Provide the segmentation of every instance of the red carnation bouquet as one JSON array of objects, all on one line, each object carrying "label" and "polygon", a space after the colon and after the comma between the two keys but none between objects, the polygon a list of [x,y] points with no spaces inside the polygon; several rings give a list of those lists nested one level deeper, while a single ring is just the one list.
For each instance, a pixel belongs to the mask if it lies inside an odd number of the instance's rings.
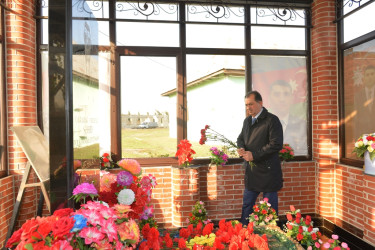
[{"label": "red carnation bouquet", "polygon": [[186,139],[182,140],[181,140],[179,145],[178,146],[177,145],[178,149],[175,156],[178,157],[178,162],[179,166],[187,167],[191,162],[193,160],[192,155],[196,153],[191,147],[193,145]]}]

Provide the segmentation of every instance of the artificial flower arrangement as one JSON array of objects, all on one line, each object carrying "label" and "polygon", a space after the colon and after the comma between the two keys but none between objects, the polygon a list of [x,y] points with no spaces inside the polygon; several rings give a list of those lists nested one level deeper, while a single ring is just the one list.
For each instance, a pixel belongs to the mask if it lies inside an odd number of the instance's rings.
[{"label": "artificial flower arrangement", "polygon": [[253,213],[249,216],[249,221],[254,223],[254,225],[276,225],[276,221],[278,221],[278,217],[276,213],[276,210],[272,208],[270,203],[268,203],[268,198],[265,198],[258,203],[260,204],[255,204],[253,207]]},{"label": "artificial flower arrangement", "polygon": [[212,221],[209,219],[207,219],[207,212],[204,206],[204,202],[200,201],[197,201],[193,207],[192,211],[189,215],[189,216],[186,220],[187,223],[192,224],[195,226],[200,222],[206,224],[210,223]]},{"label": "artificial flower arrangement", "polygon": [[356,153],[357,157],[362,158],[364,157],[365,152],[369,152],[370,158],[372,161],[375,157],[375,133],[371,133],[373,134],[365,134],[360,137],[359,138],[355,143],[355,147],[354,148],[353,153]]},{"label": "artificial flower arrangement", "polygon": [[135,248],[140,239],[140,233],[136,222],[128,217],[129,210],[124,210],[122,205],[117,205],[111,208],[106,203],[89,201],[87,204],[82,205],[80,209],[74,212],[71,208],[60,209],[55,211],[52,216],[34,218],[26,221],[19,230],[15,231],[11,237],[7,242],[6,247],[10,249],[62,249],[66,250],[81,249],[123,249],[126,247],[133,247]]},{"label": "artificial flower arrangement", "polygon": [[143,227],[142,232],[144,240],[139,246],[139,250],[152,249],[156,250],[164,248],[195,249],[248,249],[252,248],[264,250],[269,250],[266,234],[261,236],[254,233],[253,223],[249,223],[247,227],[243,227],[242,224],[237,221],[225,221],[224,219],[219,222],[219,227],[214,233],[214,227],[213,223],[209,223],[204,226],[202,222],[200,222],[195,226],[192,224],[185,228],[181,228],[176,236],[171,237],[171,233],[167,231],[164,236],[161,236],[159,231],[154,228],[150,228],[148,224]]},{"label": "artificial flower arrangement", "polygon": [[283,161],[287,160],[295,158],[294,157],[294,151],[292,147],[288,144],[283,144],[283,148],[279,151],[279,156]]},{"label": "artificial flower arrangement", "polygon": [[111,155],[108,153],[103,153],[103,154],[100,158],[99,156],[100,164],[100,168],[106,170],[106,169],[110,169],[116,167],[117,167],[116,163],[113,161]]},{"label": "artificial flower arrangement", "polygon": [[177,158],[178,156],[178,162],[179,166],[185,167],[189,166],[192,160],[193,160],[192,155],[196,153],[191,147],[193,145],[186,139],[182,140],[181,140],[177,147],[178,147],[178,149],[175,155]]},{"label": "artificial flower arrangement", "polygon": [[224,151],[219,149],[216,147],[212,147],[210,148],[211,156],[210,155],[211,164],[212,164],[224,166],[227,163],[228,159],[228,155],[224,153]]},{"label": "artificial flower arrangement", "polygon": [[[323,243],[322,240],[319,239],[317,243],[316,241],[315,244],[316,249],[320,249],[322,246],[324,249],[331,250],[343,250],[345,249],[350,250],[347,243],[338,241],[339,237],[340,236],[333,234],[329,240],[327,242]],[[313,249],[312,247],[311,249]]]}]

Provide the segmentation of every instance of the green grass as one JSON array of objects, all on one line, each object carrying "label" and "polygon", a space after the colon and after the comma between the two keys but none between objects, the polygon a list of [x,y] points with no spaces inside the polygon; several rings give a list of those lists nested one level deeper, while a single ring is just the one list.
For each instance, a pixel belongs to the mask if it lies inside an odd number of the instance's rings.
[{"label": "green grass", "polygon": [[[177,139],[169,137],[169,128],[156,128],[154,129],[122,129],[122,158],[135,158],[174,157],[177,150]],[[95,144],[88,146],[74,149],[74,159],[91,159],[99,157],[99,144]],[[195,158],[205,157],[204,158],[211,156],[209,149],[214,145],[200,145],[199,142],[194,142],[190,141],[192,144],[192,149],[197,153],[192,156]]]},{"label": "green grass", "polygon": [[[122,157],[130,158],[165,157],[174,157],[177,149],[177,139],[169,137],[169,128],[157,128],[153,129],[122,129]],[[195,157],[209,157],[209,148],[212,146],[205,145],[201,145],[197,142],[191,142],[193,146],[192,147],[196,152]]]}]

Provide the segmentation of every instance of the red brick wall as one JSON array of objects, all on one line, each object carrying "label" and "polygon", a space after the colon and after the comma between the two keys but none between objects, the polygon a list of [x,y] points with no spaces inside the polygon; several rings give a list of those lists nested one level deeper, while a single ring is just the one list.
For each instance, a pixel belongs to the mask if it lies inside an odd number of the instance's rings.
[{"label": "red brick wall", "polygon": [[[3,182],[11,181],[14,185],[14,193],[6,195],[2,198],[0,212],[1,216],[9,216],[9,210],[12,210],[13,203],[19,187],[25,165],[27,160],[22,150],[17,143],[10,128],[16,125],[37,125],[36,82],[36,23],[33,17],[35,14],[35,5],[33,0],[13,0],[7,2],[7,6],[17,13],[6,11],[5,21],[6,43],[6,53],[7,101],[8,125],[7,129],[8,137],[8,145],[7,149],[8,153],[8,168],[11,176],[6,178],[0,179],[0,185],[2,188]],[[37,201],[36,197],[37,192],[37,188],[28,188],[24,195],[23,204],[20,211],[18,227],[28,218],[35,216]],[[3,231],[8,231],[7,220],[1,220],[0,249],[5,238]],[[36,176],[32,173],[29,180],[34,181]]]},{"label": "red brick wall", "polygon": [[12,215],[13,209],[13,201],[15,197],[14,188],[14,177],[12,176],[7,176],[9,177],[0,178],[0,250],[4,246],[3,243],[6,237],[8,229],[8,226]]},{"label": "red brick wall", "polygon": [[334,178],[335,172],[334,165],[338,160],[338,102],[337,59],[336,24],[332,22],[335,20],[335,0],[315,0],[312,5],[312,22],[311,37],[312,79],[312,133],[312,139],[313,159],[316,159],[317,175],[318,180],[317,185],[319,194],[317,197],[317,212],[326,217],[334,217],[335,213],[335,199],[331,198],[335,196],[334,186],[335,186]]}]

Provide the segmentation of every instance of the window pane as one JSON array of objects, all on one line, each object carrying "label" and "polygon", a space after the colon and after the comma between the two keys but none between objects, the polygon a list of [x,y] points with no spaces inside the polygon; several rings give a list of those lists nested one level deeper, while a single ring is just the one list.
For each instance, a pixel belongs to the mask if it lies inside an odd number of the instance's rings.
[{"label": "window pane", "polygon": [[305,28],[298,28],[276,27],[251,27],[251,47],[254,49],[282,49],[301,50],[305,50]]},{"label": "window pane", "polygon": [[351,40],[375,30],[375,20],[374,16],[375,10],[375,2],[371,4],[370,4],[362,9],[345,18],[344,19],[344,42],[350,41]]},{"label": "window pane", "polygon": [[374,117],[375,110],[375,39],[361,45],[348,49],[344,51],[344,105],[345,115],[344,119],[345,125],[345,157],[356,159],[355,154],[352,154],[355,142],[362,134],[375,132],[375,115]]},{"label": "window pane", "polygon": [[244,48],[244,26],[222,25],[210,25],[190,24],[186,24],[186,43],[187,47],[215,48]]},{"label": "window pane", "polygon": [[211,5],[186,5],[186,21],[193,22],[211,22],[218,23],[222,22],[233,23],[244,23],[244,15],[245,11],[243,6],[236,7],[234,6],[227,6],[219,4],[213,4]]},{"label": "window pane", "polygon": [[99,18],[108,18],[109,16],[109,7],[108,0],[83,0],[85,1],[79,0],[72,0],[72,16],[75,17]]},{"label": "window pane", "polygon": [[179,46],[179,28],[178,24],[160,23],[140,23],[122,22],[118,22],[116,27],[117,31],[116,36],[117,42],[116,40],[117,45],[144,46],[156,46],[171,47],[175,47]]},{"label": "window pane", "polygon": [[[176,126],[177,122],[176,113],[176,57],[139,57],[121,56],[121,101],[122,157],[131,158],[162,157],[174,157],[176,151],[177,141],[177,131]],[[170,95],[162,94],[167,92],[175,92]]]},{"label": "window pane", "polygon": [[73,55],[73,133],[74,159],[89,159],[100,155],[105,152],[110,152],[110,138],[111,134],[110,127],[110,53],[99,53],[99,55]]},{"label": "window pane", "polygon": [[284,143],[290,144],[295,151],[295,155],[307,155],[307,120],[308,115],[307,102],[307,80],[306,57],[252,56],[252,77],[253,89],[259,91],[263,98],[263,105],[272,113],[278,116],[283,126],[284,134]]},{"label": "window pane", "polygon": [[280,8],[274,7],[251,7],[251,24],[268,24],[277,25],[275,24],[282,25],[305,25],[306,16],[303,9],[297,9],[278,7]]},{"label": "window pane", "polygon": [[148,2],[129,2],[117,1],[116,6],[116,18],[121,19],[125,19],[148,20],[157,20],[174,21],[178,21],[178,5],[175,3],[168,3],[168,4]]},{"label": "window pane", "polygon": [[72,36],[73,44],[85,44],[85,46],[90,45],[109,45],[109,22],[105,21],[100,21],[78,20],[73,20],[73,29]]},{"label": "window pane", "polygon": [[245,60],[245,56],[204,55],[187,55],[187,105],[188,115],[187,128],[188,138],[193,145],[193,149],[197,152],[196,157],[208,157],[210,154],[209,148],[213,146],[222,146],[217,142],[206,143],[208,145],[199,145],[200,135],[200,131],[206,125],[210,125],[211,128],[219,132],[229,139],[235,142],[241,131],[242,125],[245,118],[245,107],[244,103],[245,89],[245,69],[244,71]]},{"label": "window pane", "polygon": [[354,10],[364,4],[372,0],[362,0],[358,1],[348,0],[342,0],[342,4],[344,5],[344,15]]}]

